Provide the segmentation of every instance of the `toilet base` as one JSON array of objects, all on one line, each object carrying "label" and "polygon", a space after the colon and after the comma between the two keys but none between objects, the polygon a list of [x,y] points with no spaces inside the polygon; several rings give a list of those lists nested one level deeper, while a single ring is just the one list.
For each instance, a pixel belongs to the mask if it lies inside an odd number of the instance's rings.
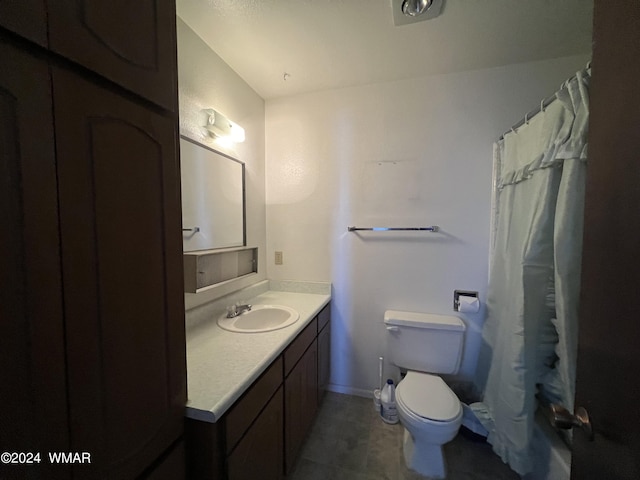
[{"label": "toilet base", "polygon": [[411,469],[423,475],[432,479],[442,479],[446,478],[446,471],[442,446],[437,444],[429,444],[425,443],[417,445],[409,432],[405,427],[404,431],[403,450],[406,466]]}]

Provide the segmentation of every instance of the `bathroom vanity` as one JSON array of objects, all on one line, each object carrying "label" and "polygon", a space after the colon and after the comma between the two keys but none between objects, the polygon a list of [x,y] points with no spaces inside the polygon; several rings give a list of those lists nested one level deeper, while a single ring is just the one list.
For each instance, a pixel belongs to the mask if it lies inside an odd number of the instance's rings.
[{"label": "bathroom vanity", "polygon": [[294,309],[301,315],[297,322],[282,329],[259,333],[243,333],[227,331],[219,327],[215,320],[226,312],[223,304],[198,313],[192,323],[188,321],[187,336],[189,399],[187,406],[186,437],[189,478],[239,479],[244,478],[278,479],[291,472],[304,440],[313,422],[329,379],[330,327],[330,285],[314,293],[268,290],[250,298],[249,303],[256,305],[283,305]]}]

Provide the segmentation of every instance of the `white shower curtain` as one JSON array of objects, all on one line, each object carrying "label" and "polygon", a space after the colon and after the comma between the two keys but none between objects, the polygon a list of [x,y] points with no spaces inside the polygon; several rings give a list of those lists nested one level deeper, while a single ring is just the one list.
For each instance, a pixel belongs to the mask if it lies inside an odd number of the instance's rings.
[{"label": "white shower curtain", "polygon": [[483,402],[472,406],[489,432],[488,440],[499,455],[520,475],[532,470],[531,443],[537,394],[573,410],[577,337],[577,322],[587,141],[589,72],[585,70],[566,82],[549,106],[516,131],[505,135],[494,147],[497,186],[494,210],[491,268],[487,306],[487,319],[483,331],[484,350],[478,370],[479,383],[484,390]]}]

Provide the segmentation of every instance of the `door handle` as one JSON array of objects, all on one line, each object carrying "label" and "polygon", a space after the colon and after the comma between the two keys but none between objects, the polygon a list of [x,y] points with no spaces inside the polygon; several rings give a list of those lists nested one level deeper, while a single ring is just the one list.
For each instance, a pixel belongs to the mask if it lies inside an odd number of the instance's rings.
[{"label": "door handle", "polygon": [[587,434],[588,440],[593,442],[594,436],[592,425],[587,410],[583,407],[577,407],[574,415],[563,406],[558,404],[549,404],[549,421],[554,428],[563,429],[570,429],[576,427],[580,428]]}]

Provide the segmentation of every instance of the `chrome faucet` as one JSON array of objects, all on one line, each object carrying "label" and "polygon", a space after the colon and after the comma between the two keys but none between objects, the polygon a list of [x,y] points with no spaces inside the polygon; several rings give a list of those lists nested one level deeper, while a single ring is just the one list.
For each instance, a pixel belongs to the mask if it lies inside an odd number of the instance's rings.
[{"label": "chrome faucet", "polygon": [[251,311],[252,305],[248,304],[236,304],[228,307],[227,308],[227,318],[233,318],[238,316],[247,311]]}]

